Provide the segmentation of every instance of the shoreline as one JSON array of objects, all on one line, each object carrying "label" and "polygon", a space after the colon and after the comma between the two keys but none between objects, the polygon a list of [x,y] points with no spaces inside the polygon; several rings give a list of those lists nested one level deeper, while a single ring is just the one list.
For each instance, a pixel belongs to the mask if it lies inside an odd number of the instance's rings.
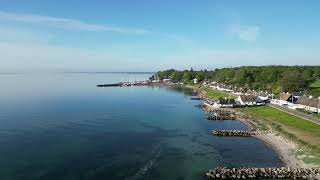
[{"label": "shoreline", "polygon": [[[298,144],[291,141],[289,139],[279,135],[277,135],[275,131],[261,131],[257,130],[258,134],[252,137],[254,137],[258,139],[268,146],[273,149],[283,163],[286,167],[302,168],[306,168],[319,167],[318,165],[308,164],[299,159],[296,155],[298,148]],[[227,108],[229,110],[234,111],[237,115],[237,119],[247,125],[249,129],[257,129],[257,126],[255,122],[246,114],[235,109]],[[190,88],[198,91],[200,95],[201,96],[205,99],[209,99],[206,94],[202,91],[201,91],[199,87],[195,87],[190,85],[185,85],[182,87]]]}]

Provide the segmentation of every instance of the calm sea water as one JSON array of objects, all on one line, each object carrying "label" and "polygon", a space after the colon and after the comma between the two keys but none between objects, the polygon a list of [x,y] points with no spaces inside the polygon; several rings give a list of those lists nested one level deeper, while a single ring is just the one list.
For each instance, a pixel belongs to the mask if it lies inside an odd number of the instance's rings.
[{"label": "calm sea water", "polygon": [[126,80],[136,80],[148,78],[148,74],[77,74],[0,74],[0,179],[19,180],[39,179],[54,180],[80,180],[88,179],[92,180],[135,179],[203,179],[204,172],[219,165],[230,166],[278,166],[282,164],[275,152],[256,138],[222,138],[212,136],[210,132],[214,129],[247,129],[245,125],[238,121],[215,122],[206,120],[204,112],[195,106],[200,101],[191,101],[188,90],[159,87],[97,88],[95,84],[108,83]]}]

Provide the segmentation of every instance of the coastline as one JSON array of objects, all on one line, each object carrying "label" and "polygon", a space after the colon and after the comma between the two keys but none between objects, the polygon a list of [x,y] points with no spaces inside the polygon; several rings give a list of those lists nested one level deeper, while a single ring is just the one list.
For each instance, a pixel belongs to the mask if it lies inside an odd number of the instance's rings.
[{"label": "coastline", "polygon": [[[248,126],[249,129],[258,131],[257,135],[253,136],[255,137],[262,141],[268,146],[274,150],[277,154],[286,167],[302,168],[306,168],[319,167],[318,165],[308,164],[299,159],[296,154],[298,149],[299,145],[291,141],[287,138],[279,135],[274,131],[271,130],[267,131],[260,131],[258,130],[257,129],[257,124],[246,114],[235,109],[228,108],[229,110],[234,111],[237,115],[237,119],[244,123]],[[205,92],[204,92],[198,87],[193,86],[189,85],[185,85],[182,87],[190,88],[198,91],[201,97],[205,99],[211,99],[209,98],[208,98]]]}]

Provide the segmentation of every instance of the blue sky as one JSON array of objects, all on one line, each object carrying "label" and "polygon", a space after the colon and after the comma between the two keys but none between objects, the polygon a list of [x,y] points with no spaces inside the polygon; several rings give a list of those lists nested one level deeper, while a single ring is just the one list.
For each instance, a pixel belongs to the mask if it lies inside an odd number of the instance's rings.
[{"label": "blue sky", "polygon": [[320,1],[287,0],[243,1],[221,0],[203,0],[199,1],[193,0],[184,1],[180,0],[136,0],[107,0],[102,2],[98,0],[82,1],[70,0],[66,1],[30,0],[26,1],[10,0],[0,0],[0,46],[1,62],[0,71],[41,69],[64,70],[113,71],[153,71],[170,68],[182,69],[192,67],[196,69],[208,69],[231,66],[280,64],[295,65],[319,65],[320,59],[320,10]]}]

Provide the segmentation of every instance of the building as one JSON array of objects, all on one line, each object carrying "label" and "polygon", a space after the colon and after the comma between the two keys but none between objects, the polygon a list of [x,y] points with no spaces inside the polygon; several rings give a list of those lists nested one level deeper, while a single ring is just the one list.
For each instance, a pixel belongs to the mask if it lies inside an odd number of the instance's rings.
[{"label": "building", "polygon": [[224,107],[234,107],[235,104],[236,106],[236,101],[233,99],[226,99],[220,98],[218,101],[219,106],[223,108]]},{"label": "building", "polygon": [[292,95],[297,99],[303,96],[303,94],[300,90],[300,92],[293,92]]},{"label": "building", "polygon": [[301,96],[297,101],[295,105],[295,108],[305,109],[305,110],[316,113],[320,113],[320,108],[319,110],[320,102],[320,98],[315,98],[311,96],[309,97],[305,96]]},{"label": "building", "polygon": [[170,83],[171,81],[171,79],[163,79],[162,82],[165,83]]},{"label": "building", "polygon": [[293,103],[297,100],[296,99],[292,94],[288,93],[280,93],[279,98],[279,99],[274,100],[275,103],[281,105],[291,105],[292,107]]},{"label": "building", "polygon": [[267,92],[259,91],[261,92],[257,92],[256,95],[256,97],[257,95],[259,99],[263,101],[267,101],[271,98],[269,98],[269,94]]},{"label": "building", "polygon": [[239,105],[244,106],[253,106],[257,105],[257,96],[251,95],[242,95],[238,96],[237,100],[236,100]]},{"label": "building", "polygon": [[197,78],[194,78],[193,81],[194,84],[197,84],[198,82]]}]

